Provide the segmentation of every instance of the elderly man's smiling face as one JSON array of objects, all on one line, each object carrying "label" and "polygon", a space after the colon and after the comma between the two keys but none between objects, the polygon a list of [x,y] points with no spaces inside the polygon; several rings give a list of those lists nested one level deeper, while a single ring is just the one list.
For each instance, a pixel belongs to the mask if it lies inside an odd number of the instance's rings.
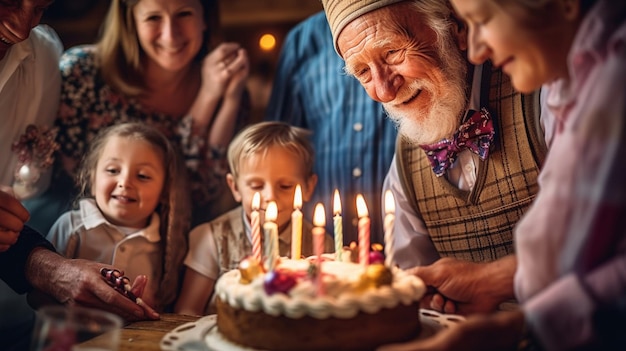
[{"label": "elderly man's smiling face", "polygon": [[460,49],[458,39],[465,35],[464,31],[453,36],[452,24],[446,22],[450,30],[445,31],[438,36],[411,2],[403,2],[367,13],[349,23],[338,36],[337,46],[346,63],[346,71],[358,79],[371,98],[382,103],[390,117],[400,126],[400,132],[418,144],[429,144],[449,136],[458,128],[460,117],[466,106],[466,78],[467,64]]}]

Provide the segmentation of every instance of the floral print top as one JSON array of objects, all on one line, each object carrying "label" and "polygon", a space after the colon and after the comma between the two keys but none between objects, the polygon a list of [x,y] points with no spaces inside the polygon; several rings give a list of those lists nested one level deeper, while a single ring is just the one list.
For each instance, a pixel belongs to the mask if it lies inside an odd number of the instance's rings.
[{"label": "floral print top", "polygon": [[[58,117],[55,123],[58,128],[57,140],[60,145],[60,151],[63,155],[79,161],[88,149],[89,143],[101,129],[116,123],[135,121],[141,121],[157,127],[181,152],[188,170],[191,194],[194,205],[205,205],[216,199],[221,194],[227,169],[225,154],[225,148],[217,149],[206,146],[206,139],[191,134],[192,120],[191,116],[179,117],[154,112],[145,107],[136,99],[126,97],[115,91],[102,79],[96,63],[95,48],[92,44],[70,48],[61,56],[60,65],[62,79],[61,98]],[[239,112],[238,121],[246,121],[249,110],[243,107]]]}]

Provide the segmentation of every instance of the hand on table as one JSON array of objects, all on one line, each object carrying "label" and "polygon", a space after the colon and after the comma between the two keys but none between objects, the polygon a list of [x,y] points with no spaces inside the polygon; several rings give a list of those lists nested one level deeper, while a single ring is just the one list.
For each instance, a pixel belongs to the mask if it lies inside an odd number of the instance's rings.
[{"label": "hand on table", "polygon": [[23,206],[14,196],[10,187],[0,186],[0,252],[3,252],[9,249],[12,245],[16,243],[24,224],[29,218],[29,213]]},{"label": "hand on table", "polygon": [[[116,314],[129,321],[152,319],[158,319],[159,315],[153,308],[144,303],[138,304],[112,287],[100,273],[101,268],[113,269],[113,267],[92,261],[77,259],[66,259],[59,255],[43,248],[39,248],[30,256],[37,255],[34,259],[41,263],[31,263],[30,267],[46,268],[43,272],[28,275],[32,285],[41,291],[51,296],[56,300],[66,305],[79,305],[108,311]],[[131,287],[131,291],[134,296],[141,297],[148,280],[145,276],[137,276]]]},{"label": "hand on table", "polygon": [[412,268],[407,271],[421,278],[427,286],[434,288],[433,292],[428,292],[421,302],[421,307],[449,314],[461,314],[482,313],[495,311],[500,303],[513,297],[513,277],[516,263],[515,257],[511,255],[499,260],[488,263],[476,263],[449,258],[443,258],[428,266],[416,267]]},{"label": "hand on table", "polygon": [[520,310],[514,311],[500,312],[489,315],[477,315],[470,317],[464,322],[460,322],[440,331],[431,337],[424,339],[419,339],[408,343],[387,345],[380,347],[377,351],[454,351],[462,350],[467,351],[497,351],[516,350],[523,336],[524,324],[524,314]]}]

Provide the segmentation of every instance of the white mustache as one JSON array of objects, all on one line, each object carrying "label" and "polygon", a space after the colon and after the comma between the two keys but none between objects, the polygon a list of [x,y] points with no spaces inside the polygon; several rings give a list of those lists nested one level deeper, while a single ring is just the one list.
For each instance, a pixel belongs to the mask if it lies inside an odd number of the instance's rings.
[{"label": "white mustache", "polygon": [[406,86],[402,88],[402,90],[397,94],[396,98],[387,104],[394,106],[400,105],[411,99],[413,97],[421,90],[429,90],[429,84],[423,80],[419,79],[416,79]]}]

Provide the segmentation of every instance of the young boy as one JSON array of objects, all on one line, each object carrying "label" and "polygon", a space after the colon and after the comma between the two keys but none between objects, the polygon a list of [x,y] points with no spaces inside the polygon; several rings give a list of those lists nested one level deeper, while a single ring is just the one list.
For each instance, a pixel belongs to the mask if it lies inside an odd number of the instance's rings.
[{"label": "young boy", "polygon": [[[182,290],[175,308],[176,313],[198,315],[214,313],[214,305],[212,297],[215,283],[222,274],[237,267],[241,260],[252,253],[250,217],[253,197],[256,192],[260,192],[261,200],[260,210],[262,214],[270,201],[275,201],[278,208],[279,256],[290,256],[291,234],[291,215],[293,211],[293,202],[296,185],[300,184],[304,201],[308,201],[317,182],[317,177],[313,172],[314,152],[306,130],[278,122],[261,122],[248,127],[235,137],[229,147],[227,156],[230,168],[227,181],[235,199],[242,205],[210,222],[198,226],[190,232],[190,248],[184,262],[187,267]],[[313,254],[311,223],[303,220],[302,255],[308,256]],[[326,235],[325,252],[333,252],[333,242],[331,237]]]}]

